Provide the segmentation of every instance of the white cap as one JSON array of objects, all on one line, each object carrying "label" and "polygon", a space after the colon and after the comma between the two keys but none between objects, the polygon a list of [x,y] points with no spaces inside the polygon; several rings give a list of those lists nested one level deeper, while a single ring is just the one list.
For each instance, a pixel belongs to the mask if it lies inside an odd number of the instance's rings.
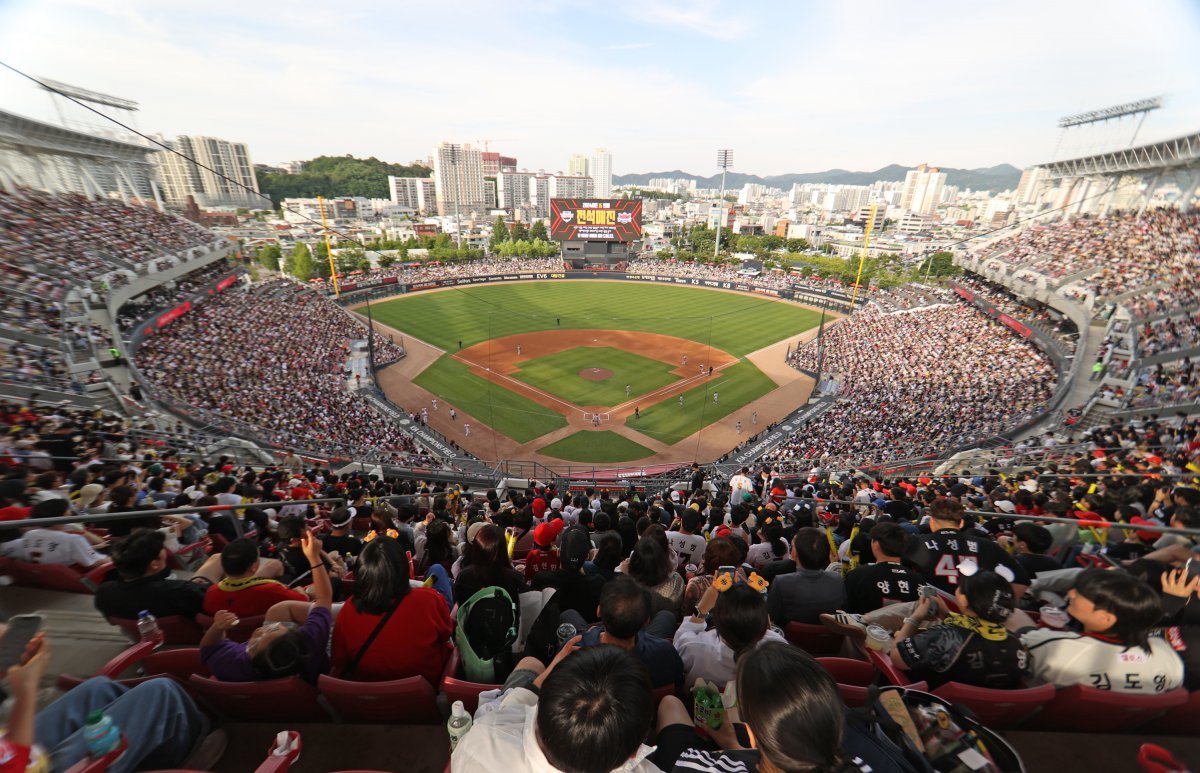
[{"label": "white cap", "polygon": [[550,506],[552,510],[561,510],[563,503],[560,498],[555,498],[551,500]]}]

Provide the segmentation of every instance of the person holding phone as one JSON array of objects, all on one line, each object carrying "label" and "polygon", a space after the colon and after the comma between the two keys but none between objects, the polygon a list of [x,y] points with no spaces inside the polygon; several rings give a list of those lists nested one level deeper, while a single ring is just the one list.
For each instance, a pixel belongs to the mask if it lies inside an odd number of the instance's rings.
[{"label": "person holding phone", "polygon": [[1179,653],[1184,661],[1184,687],[1190,691],[1200,690],[1200,602],[1197,598],[1200,593],[1200,556],[1190,560],[1185,567],[1164,572],[1161,578],[1162,602],[1166,613],[1167,637],[1177,634],[1185,648]]},{"label": "person holding phone", "polygon": [[658,706],[657,748],[652,761],[663,771],[684,769],[704,773],[726,773],[733,770],[758,771],[818,770],[827,773],[890,769],[878,761],[864,760],[847,748],[859,748],[847,731],[844,706],[833,678],[812,656],[784,642],[765,642],[738,661],[736,675],[738,706],[727,710],[724,724],[704,738],[697,731],[684,703],[674,696],[665,697]]}]

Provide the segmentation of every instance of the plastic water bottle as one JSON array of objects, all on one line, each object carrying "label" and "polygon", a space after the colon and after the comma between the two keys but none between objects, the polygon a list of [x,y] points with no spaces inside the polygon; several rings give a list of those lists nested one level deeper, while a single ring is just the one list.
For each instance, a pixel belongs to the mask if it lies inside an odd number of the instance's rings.
[{"label": "plastic water bottle", "polygon": [[87,715],[84,731],[86,747],[90,756],[95,759],[101,758],[119,747],[121,739],[119,730],[108,715],[104,714],[102,710],[94,710]]},{"label": "plastic water bottle", "polygon": [[147,610],[143,610],[138,614],[137,627],[141,641],[145,642],[149,641],[154,643],[156,649],[160,648],[164,642],[164,635],[157,623],[157,618]]},{"label": "plastic water bottle", "polygon": [[462,701],[455,701],[452,707],[452,712],[447,724],[447,730],[450,741],[451,752],[453,752],[459,742],[471,728],[473,721],[471,715],[466,711]]}]

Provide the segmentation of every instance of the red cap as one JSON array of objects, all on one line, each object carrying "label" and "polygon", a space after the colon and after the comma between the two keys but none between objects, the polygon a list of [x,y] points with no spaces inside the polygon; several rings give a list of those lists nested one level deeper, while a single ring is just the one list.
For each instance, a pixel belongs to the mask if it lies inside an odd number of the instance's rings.
[{"label": "red cap", "polygon": [[534,541],[538,546],[546,548],[553,546],[564,527],[564,522],[557,518],[548,522],[539,524],[534,528]]},{"label": "red cap", "polygon": [[[1156,541],[1161,536],[1160,533],[1152,531],[1136,531],[1135,533],[1143,542],[1152,543]],[[1149,520],[1140,516],[1136,516],[1130,519],[1130,523],[1136,525],[1156,525]]]}]

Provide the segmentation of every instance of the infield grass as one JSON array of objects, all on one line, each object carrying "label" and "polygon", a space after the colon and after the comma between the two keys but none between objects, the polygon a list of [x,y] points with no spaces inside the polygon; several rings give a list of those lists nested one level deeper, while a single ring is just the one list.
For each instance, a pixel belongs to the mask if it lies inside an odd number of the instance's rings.
[{"label": "infield grass", "polygon": [[[777,385],[749,361],[742,360],[721,371],[721,377],[683,393],[684,405],[680,406],[677,398],[671,398],[641,411],[641,418],[627,417],[626,425],[661,442],[672,445],[775,389]],[[713,403],[712,392],[718,392],[719,402]],[[744,430],[751,434],[747,421]]]},{"label": "infield grass", "polygon": [[605,329],[653,332],[707,344],[739,357],[816,326],[820,313],[800,306],[740,294],[696,288],[622,282],[560,280],[470,287],[414,294],[372,305],[373,319],[447,351],[456,351],[460,340],[464,348],[494,338],[549,329]]},{"label": "infield grass", "polygon": [[581,430],[556,442],[539,449],[539,453],[567,461],[591,463],[603,463],[632,461],[654,455],[654,451],[609,430],[597,431]]},{"label": "infield grass", "polygon": [[414,383],[445,400],[448,405],[468,413],[510,438],[523,443],[567,425],[566,419],[561,415],[529,399],[494,384],[471,373],[468,366],[444,355],[418,375]]},{"label": "infield grass", "polygon": [[[515,378],[579,406],[613,406],[672,383],[680,378],[672,372],[672,365],[612,347],[578,347],[519,363],[519,370],[511,375]],[[612,371],[612,376],[602,381],[587,380],[579,373],[594,366]],[[626,397],[625,385],[631,386],[631,397]]]}]

